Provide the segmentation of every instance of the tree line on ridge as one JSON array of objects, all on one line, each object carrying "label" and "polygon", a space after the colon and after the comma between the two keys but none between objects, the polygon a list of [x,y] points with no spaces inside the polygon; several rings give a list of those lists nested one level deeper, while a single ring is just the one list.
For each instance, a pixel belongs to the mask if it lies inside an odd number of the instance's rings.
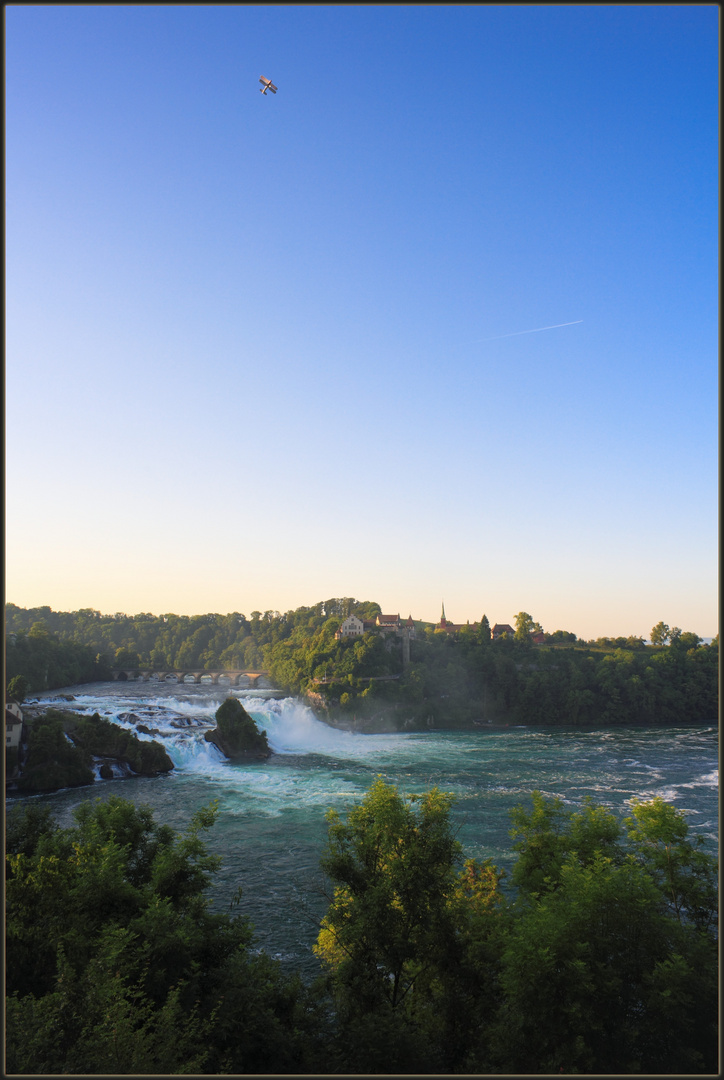
[{"label": "tree line on ridge", "polygon": [[400,636],[370,631],[355,639],[334,637],[348,613],[372,621],[381,612],[378,604],[339,597],[282,614],[274,611],[201,616],[101,614],[90,609],[67,613],[6,605],[7,677],[22,676],[29,692],[111,678],[114,668],[168,670],[267,670],[276,688],[292,695],[314,694],[314,703],[333,721],[353,716],[362,722],[383,718],[388,726],[419,725],[451,726],[491,722],[575,725],[579,724],[672,723],[713,719],[718,713],[718,638],[707,646],[696,634],[658,623],[652,630],[650,646],[634,636],[583,642],[570,632],[556,631],[542,644],[533,644],[528,631],[534,620],[524,612],[518,613],[516,634],[492,640],[488,618],[452,633],[419,623],[405,664]]}]

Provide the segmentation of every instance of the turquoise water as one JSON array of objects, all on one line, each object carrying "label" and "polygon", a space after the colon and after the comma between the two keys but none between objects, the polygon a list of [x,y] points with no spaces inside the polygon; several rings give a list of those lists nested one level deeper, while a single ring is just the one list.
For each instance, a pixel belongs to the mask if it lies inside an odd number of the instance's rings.
[{"label": "turquoise water", "polygon": [[491,858],[502,868],[511,868],[509,811],[537,789],[577,807],[587,794],[615,809],[626,810],[630,799],[661,796],[686,812],[692,835],[701,835],[712,851],[718,845],[718,742],[716,725],[585,730],[517,727],[365,736],[328,728],[300,701],[232,691],[267,732],[274,756],[262,763],[231,765],[203,737],[228,689],[219,686],[166,683],[113,683],[71,688],[72,703],[50,694],[41,695],[46,703],[84,713],[97,711],[132,730],[138,720],[157,730],[176,767],[169,776],[99,782],[91,787],[32,797],[51,806],[60,823],[69,824],[78,803],[113,793],[154,809],[157,819],[183,830],[196,809],[217,798],[220,816],[209,834],[209,847],[224,859],[214,887],[214,903],[225,908],[240,884],[244,893],[238,910],[250,916],[257,932],[258,944],[290,966],[312,975],[317,964],[310,950],[327,905],[318,859],[326,838],[325,812],[332,807],[340,811],[360,800],[378,775],[412,794],[435,785],[456,796],[453,817],[466,857]]}]

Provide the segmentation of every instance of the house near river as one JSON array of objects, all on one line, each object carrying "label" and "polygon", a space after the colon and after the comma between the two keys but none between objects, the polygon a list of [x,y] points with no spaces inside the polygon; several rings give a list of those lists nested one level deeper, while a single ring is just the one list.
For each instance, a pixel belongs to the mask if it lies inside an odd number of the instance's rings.
[{"label": "house near river", "polygon": [[20,745],[23,726],[23,715],[20,706],[14,702],[6,703],[6,749],[17,749]]}]

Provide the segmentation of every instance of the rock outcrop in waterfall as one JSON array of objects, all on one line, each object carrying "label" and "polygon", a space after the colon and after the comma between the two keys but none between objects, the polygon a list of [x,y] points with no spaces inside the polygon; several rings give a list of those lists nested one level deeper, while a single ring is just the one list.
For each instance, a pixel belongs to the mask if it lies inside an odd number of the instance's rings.
[{"label": "rock outcrop in waterfall", "polygon": [[231,762],[237,762],[267,759],[271,754],[265,730],[259,731],[255,722],[235,697],[228,697],[215,713],[217,727],[205,733],[205,739],[215,745]]}]

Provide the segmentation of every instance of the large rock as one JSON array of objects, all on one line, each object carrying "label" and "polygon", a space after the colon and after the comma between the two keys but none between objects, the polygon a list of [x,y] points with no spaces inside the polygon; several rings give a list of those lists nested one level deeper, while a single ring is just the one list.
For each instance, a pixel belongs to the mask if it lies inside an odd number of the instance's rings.
[{"label": "large rock", "polygon": [[266,759],[271,755],[265,731],[259,731],[254,721],[236,698],[230,697],[224,701],[215,714],[217,725],[214,729],[205,733],[205,739],[215,745],[231,762],[237,762]]}]

